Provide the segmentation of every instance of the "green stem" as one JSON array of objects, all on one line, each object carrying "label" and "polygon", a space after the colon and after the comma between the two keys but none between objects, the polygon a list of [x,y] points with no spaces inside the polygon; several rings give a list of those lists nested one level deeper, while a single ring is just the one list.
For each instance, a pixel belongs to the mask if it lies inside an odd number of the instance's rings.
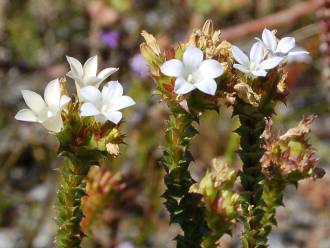
[{"label": "green stem", "polygon": [[285,184],[283,181],[279,180],[275,180],[269,181],[265,180],[264,185],[263,197],[265,205],[264,208],[265,213],[263,217],[263,222],[265,234],[267,236],[269,235],[272,229],[273,225],[277,225],[276,216],[276,208],[279,206],[283,206],[283,193],[285,188]]},{"label": "green stem", "polygon": [[264,215],[263,207],[264,203],[262,198],[263,188],[261,183],[264,177],[262,176],[260,160],[264,153],[264,149],[262,147],[263,140],[261,136],[265,128],[265,114],[262,107],[256,108],[243,102],[239,102],[235,108],[234,113],[238,115],[241,125],[237,130],[237,133],[241,136],[240,143],[241,148],[238,152],[243,163],[243,167],[240,176],[242,186],[244,190],[242,200],[242,221],[244,225],[244,230],[242,237],[243,247],[248,248],[256,248],[267,247],[267,238],[264,234],[262,219]]},{"label": "green stem", "polygon": [[204,235],[208,232],[208,228],[205,218],[205,209],[202,205],[201,201],[202,195],[197,193],[190,192],[190,188],[195,182],[192,178],[188,169],[190,163],[193,159],[191,154],[188,149],[191,138],[197,133],[196,129],[192,126],[193,121],[197,121],[197,118],[191,114],[177,108],[175,109],[171,109],[172,114],[168,122],[168,126],[166,132],[166,144],[163,159],[163,166],[166,172],[166,175],[164,179],[167,188],[163,196],[166,200],[165,204],[170,214],[170,219],[171,223],[178,223],[183,231],[183,235],[178,235],[176,239],[178,248],[197,248],[201,247],[201,243]]},{"label": "green stem", "polygon": [[[230,135],[228,143],[224,156],[228,164],[228,165],[232,165],[234,163],[236,156],[236,152],[239,146],[240,140],[240,138],[238,134],[234,132],[233,131]],[[238,128],[239,126],[239,121],[236,119],[234,119],[231,125],[232,128]]]},{"label": "green stem", "polygon": [[57,205],[58,215],[57,222],[59,227],[56,238],[56,243],[57,247],[62,248],[80,248],[80,244],[82,239],[84,235],[81,231],[80,227],[80,223],[83,217],[83,214],[81,208],[81,198],[85,193],[85,179],[87,175],[89,168],[87,165],[85,165],[80,161],[76,159],[65,157],[65,163],[62,169],[60,174],[61,178],[60,179],[61,183],[57,195]]}]

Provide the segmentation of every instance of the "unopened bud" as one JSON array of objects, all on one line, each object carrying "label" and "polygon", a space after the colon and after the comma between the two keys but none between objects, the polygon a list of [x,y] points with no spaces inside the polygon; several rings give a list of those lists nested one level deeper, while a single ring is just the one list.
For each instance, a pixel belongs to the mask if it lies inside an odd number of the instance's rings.
[{"label": "unopened bud", "polygon": [[210,35],[210,37],[213,33],[213,24],[212,20],[208,19],[204,24],[202,30],[205,35]]},{"label": "unopened bud", "polygon": [[110,155],[117,156],[118,156],[120,152],[119,150],[119,146],[116,144],[109,143],[105,145],[107,146],[106,147],[107,151]]}]

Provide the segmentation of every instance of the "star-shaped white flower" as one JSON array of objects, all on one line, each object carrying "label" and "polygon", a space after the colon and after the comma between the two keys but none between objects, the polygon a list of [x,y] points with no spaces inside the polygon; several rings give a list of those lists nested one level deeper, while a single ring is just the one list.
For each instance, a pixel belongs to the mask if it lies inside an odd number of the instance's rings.
[{"label": "star-shaped white flower", "polygon": [[239,48],[235,46],[232,46],[232,53],[235,59],[239,64],[235,64],[232,66],[242,72],[246,73],[251,76],[258,77],[265,77],[267,74],[267,70],[275,68],[284,59],[281,57],[273,57],[268,59],[264,59],[264,50],[262,45],[260,42],[256,42],[252,47],[250,53],[250,58]]},{"label": "star-shaped white flower", "polygon": [[172,77],[176,77],[174,88],[174,92],[182,95],[187,93],[197,88],[201,91],[207,94],[214,95],[216,91],[217,87],[216,81],[214,79],[222,75],[224,71],[223,67],[217,60],[209,59],[203,60],[203,53],[200,49],[193,47],[188,47],[185,51],[183,55],[183,61],[176,59],[172,59],[164,63],[160,68],[161,72],[166,75]]},{"label": "star-shaped white flower", "polygon": [[113,68],[111,67],[104,69],[97,74],[97,56],[94,56],[90,58],[86,61],[84,65],[83,65],[76,59],[72,57],[66,56],[67,60],[70,66],[70,70],[67,74],[67,76],[75,80],[77,91],[79,96],[79,89],[88,86],[92,86],[99,87],[99,86],[104,80],[117,71],[118,71],[119,68]]},{"label": "star-shaped white flower", "polygon": [[36,122],[41,123],[44,127],[50,131],[55,132],[60,132],[63,127],[63,122],[61,116],[61,112],[64,107],[69,103],[71,99],[65,95],[61,95],[61,89],[59,79],[56,79],[50,82],[49,82],[45,89],[44,94],[44,99],[38,94],[32,91],[28,90],[22,90],[22,94],[25,101],[27,105],[30,109],[22,109],[16,114],[15,119],[22,121],[32,122]]},{"label": "star-shaped white flower", "polygon": [[92,86],[88,86],[81,89],[80,93],[82,97],[85,102],[81,107],[80,112],[81,116],[95,116],[96,121],[100,123],[104,123],[108,120],[116,124],[122,119],[122,113],[118,110],[134,105],[135,101],[131,97],[123,95],[123,88],[121,84],[117,81],[110,81],[107,85],[103,87],[102,92],[97,88]]},{"label": "star-shaped white flower", "polygon": [[270,53],[270,54],[273,58],[274,56],[281,57],[295,56],[297,55],[308,54],[308,52],[304,50],[300,49],[296,49],[296,43],[295,38],[291,37],[285,37],[283,38],[278,41],[274,33],[269,30],[265,28],[263,31],[262,36],[262,41],[258,38],[257,38]]}]

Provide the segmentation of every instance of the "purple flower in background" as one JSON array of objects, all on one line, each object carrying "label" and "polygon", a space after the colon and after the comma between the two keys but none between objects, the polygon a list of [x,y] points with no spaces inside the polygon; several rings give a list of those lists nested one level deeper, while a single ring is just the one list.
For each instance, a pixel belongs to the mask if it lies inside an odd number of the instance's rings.
[{"label": "purple flower in background", "polygon": [[135,247],[132,243],[128,242],[124,242],[120,244],[116,247],[119,248],[135,248]]},{"label": "purple flower in background", "polygon": [[119,38],[119,32],[114,31],[112,32],[102,32],[101,35],[101,39],[103,43],[107,46],[111,48],[116,48],[118,46]]},{"label": "purple flower in background", "polygon": [[137,52],[130,60],[130,64],[131,68],[134,72],[135,73],[142,79],[146,79],[148,77],[149,73],[149,69],[147,64],[142,54],[138,53]]}]

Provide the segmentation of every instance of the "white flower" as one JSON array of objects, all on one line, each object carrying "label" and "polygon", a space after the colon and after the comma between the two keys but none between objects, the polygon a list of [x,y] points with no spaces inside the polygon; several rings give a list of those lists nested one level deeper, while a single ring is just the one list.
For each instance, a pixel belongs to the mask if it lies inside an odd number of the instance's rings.
[{"label": "white flower", "polygon": [[64,95],[61,96],[61,89],[59,79],[52,80],[54,81],[49,82],[45,89],[44,94],[44,99],[38,94],[32,91],[28,90],[22,90],[22,94],[25,101],[27,105],[30,109],[22,109],[16,114],[15,119],[23,121],[33,122],[37,122],[41,123],[44,127],[50,131],[55,132],[60,132],[63,126],[63,122],[61,116],[61,112],[64,107],[69,103],[70,99],[68,96]]},{"label": "white flower", "polygon": [[302,49],[296,49],[296,45],[295,38],[291,37],[285,37],[278,41],[274,33],[267,29],[264,29],[262,35],[262,41],[258,38],[257,38],[270,53],[271,56],[283,57],[300,55],[304,54],[308,54],[308,52]]},{"label": "white flower", "polygon": [[256,42],[252,47],[250,53],[250,58],[239,48],[235,46],[232,46],[232,53],[235,59],[239,64],[234,64],[233,67],[239,70],[252,76],[259,77],[264,77],[268,74],[266,70],[272,69],[279,65],[283,58],[279,57],[274,57],[264,60],[264,50],[261,43],[260,42]]},{"label": "white flower", "polygon": [[188,47],[183,55],[183,61],[176,59],[172,59],[164,63],[160,68],[161,72],[167,76],[176,77],[174,89],[175,93],[180,94],[185,94],[195,89],[196,88],[203,92],[207,94],[214,95],[216,91],[217,87],[216,81],[214,79],[222,75],[224,71],[223,67],[217,60],[209,59],[203,60],[203,53],[200,49],[193,47]]},{"label": "white flower", "polygon": [[66,56],[68,63],[69,61],[70,69],[71,69],[67,74],[67,76],[75,80],[76,85],[78,94],[79,96],[79,89],[88,86],[92,86],[99,87],[100,84],[107,78],[112,74],[116,72],[120,68],[112,68],[112,67],[104,69],[97,74],[97,56],[92,57],[87,60],[83,66],[82,65],[78,60],[72,57]]},{"label": "white flower", "polygon": [[122,119],[122,113],[118,110],[134,105],[135,101],[131,97],[123,95],[123,88],[118,81],[111,81],[103,88],[101,93],[97,87],[89,86],[82,88],[80,92],[82,97],[85,102],[81,107],[80,111],[82,116],[95,116],[96,121],[100,123],[104,123],[108,120],[116,124]]}]

